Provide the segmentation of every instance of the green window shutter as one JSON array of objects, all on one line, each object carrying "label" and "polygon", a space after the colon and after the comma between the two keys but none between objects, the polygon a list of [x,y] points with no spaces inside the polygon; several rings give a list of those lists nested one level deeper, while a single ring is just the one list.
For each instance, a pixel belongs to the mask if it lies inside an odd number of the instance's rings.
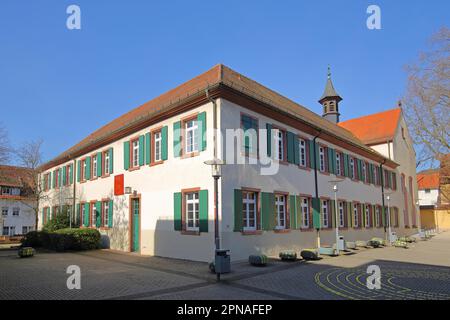
[{"label": "green window shutter", "polygon": [[85,161],[86,161],[86,180],[89,180],[91,177],[91,157],[87,157]]},{"label": "green window shutter", "polygon": [[320,229],[321,227],[321,216],[320,203],[320,199],[318,198],[312,198],[313,216],[313,227],[316,229]]},{"label": "green window shutter", "polygon": [[243,214],[242,210],[243,208],[242,191],[239,189],[235,189],[234,192],[234,231],[237,232],[241,232],[243,227]]},{"label": "green window shutter", "polygon": [[96,226],[97,228],[101,227],[101,220],[102,222],[101,213],[101,202],[99,201],[97,201],[95,205],[96,209]]},{"label": "green window shutter", "polygon": [[174,230],[179,231],[183,230],[182,229],[182,194],[181,192],[178,192],[174,193]]},{"label": "green window shutter", "polygon": [[127,170],[129,169],[130,165],[130,143],[129,141],[125,141],[123,145],[124,151],[124,169]]},{"label": "green window shutter", "polygon": [[81,180],[81,161],[77,161],[77,182],[80,182]]},{"label": "green window shutter", "polygon": [[294,135],[294,164],[298,165],[300,164],[299,143],[299,139],[297,135]]},{"label": "green window shutter", "polygon": [[356,159],[356,167],[357,165],[356,170],[357,168],[356,172],[357,172],[356,178],[359,180],[361,180],[361,164],[360,159]]},{"label": "green window shutter", "polygon": [[351,202],[347,202],[346,204],[347,214],[347,227],[352,227],[353,225],[352,220],[353,222],[352,217],[352,204]]},{"label": "green window shutter", "polygon": [[144,164],[144,150],[145,148],[144,135],[140,135],[142,136],[139,136],[139,166],[143,166]]},{"label": "green window shutter", "polygon": [[[315,144],[313,140],[310,140],[309,143],[309,148],[310,162],[309,160],[310,167],[311,169],[315,169],[314,152],[316,149],[316,155],[318,151],[318,148],[314,148],[315,146]],[[317,160],[318,162],[318,159]]]},{"label": "green window shutter", "polygon": [[366,209],[366,204],[361,204],[362,210],[361,209],[362,213],[362,217],[361,221],[362,219],[361,227],[363,227],[363,229],[366,225],[366,213],[365,215]]},{"label": "green window shutter", "polygon": [[90,205],[89,203],[85,203],[84,205],[85,207],[85,211],[83,219],[84,221],[84,226],[87,227],[90,225]]},{"label": "green window shutter", "polygon": [[334,169],[335,165],[335,158],[333,158],[333,151],[335,150],[329,147],[327,148],[328,152],[328,172],[333,174],[335,173]]},{"label": "green window shutter", "polygon": [[272,153],[272,124],[268,123],[266,123],[267,137],[267,156],[270,157],[271,157]]},{"label": "green window shutter", "polygon": [[287,161],[290,163],[294,163],[294,157],[295,159],[294,152],[294,135],[293,133],[288,131],[287,134]]},{"label": "green window shutter", "polygon": [[108,152],[109,152],[109,170],[110,174],[113,174],[113,167],[114,169],[113,160],[113,148],[110,148]]},{"label": "green window shutter", "polygon": [[349,177],[349,162],[348,155],[344,153],[343,153],[344,169],[344,175],[345,177]]},{"label": "green window shutter", "polygon": [[199,231],[202,232],[208,232],[208,221],[209,223],[208,214],[208,190],[200,190],[199,193]]},{"label": "green window shutter", "polygon": [[197,119],[199,127],[199,150],[202,151],[206,150],[207,139],[206,132],[207,134],[206,112],[202,112],[198,114]]},{"label": "green window shutter", "polygon": [[181,121],[180,121],[173,123],[173,141],[174,157],[180,157],[181,153]]},{"label": "green window shutter", "polygon": [[297,224],[296,226],[298,212],[297,211],[297,205],[296,196],[294,195],[290,195],[289,198],[290,224],[290,229],[297,229]]},{"label": "green window shutter", "polygon": [[300,229],[302,225],[303,221],[303,214],[301,208],[301,198],[300,196],[296,196],[297,213],[296,226],[297,229]]},{"label": "green window shutter", "polygon": [[74,163],[70,164],[69,169],[69,183],[72,184],[73,184],[73,171],[74,167],[73,164]]},{"label": "green window shutter", "polygon": [[145,164],[150,164],[151,160],[151,137],[150,133],[146,133],[145,136]]},{"label": "green window shutter", "polygon": [[66,185],[67,181],[66,175],[67,173],[67,168],[65,165],[62,169],[62,175],[63,185]]},{"label": "green window shutter", "polygon": [[373,205],[371,207],[372,212],[371,217],[372,221],[371,219],[371,226],[374,227],[375,225],[375,221],[376,221],[375,217],[376,211],[375,212],[376,207],[377,206]]},{"label": "green window shutter", "polygon": [[[161,156],[162,160],[167,160],[168,158],[168,126],[163,126],[161,130]],[[206,144],[205,147],[206,149]]]},{"label": "green window shutter", "polygon": [[262,229],[265,230],[273,230],[276,224],[275,205],[275,197],[273,193],[269,193],[263,192],[261,194],[261,201]]},{"label": "green window shutter", "polygon": [[102,154],[103,153],[99,152],[97,154],[97,177],[101,177],[102,175]]},{"label": "green window shutter", "polygon": [[113,200],[110,200],[109,202],[109,206],[108,223],[108,227],[111,228],[113,227],[113,212],[114,208],[113,204]]},{"label": "green window shutter", "polygon": [[368,166],[369,174],[369,181],[368,181],[369,183],[373,183],[373,166],[370,162]]}]

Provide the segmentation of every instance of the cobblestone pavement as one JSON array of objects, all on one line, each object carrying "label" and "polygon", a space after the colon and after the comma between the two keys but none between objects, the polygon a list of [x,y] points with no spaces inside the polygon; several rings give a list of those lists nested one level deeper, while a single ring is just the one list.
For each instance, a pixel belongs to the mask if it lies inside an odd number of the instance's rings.
[{"label": "cobblestone pavement", "polygon": [[[148,257],[105,250],[76,253],[64,253],[38,252],[35,257],[26,259],[17,258],[15,250],[0,250],[0,300],[15,299],[212,299],[361,299],[450,299],[450,231],[438,235],[431,240],[415,243],[408,249],[393,248],[367,249],[360,249],[351,254],[338,257],[326,257],[320,261],[310,262],[301,261],[286,263],[276,260],[271,260],[268,266],[263,268],[251,267],[245,262],[232,264],[233,272],[222,277],[223,281],[217,285],[214,275],[208,272],[206,263],[154,257]],[[381,276],[381,290],[369,290],[366,285],[367,268],[370,264],[380,266]],[[69,265],[78,265],[81,269],[81,290],[68,290],[66,284],[69,275],[65,272]]]}]

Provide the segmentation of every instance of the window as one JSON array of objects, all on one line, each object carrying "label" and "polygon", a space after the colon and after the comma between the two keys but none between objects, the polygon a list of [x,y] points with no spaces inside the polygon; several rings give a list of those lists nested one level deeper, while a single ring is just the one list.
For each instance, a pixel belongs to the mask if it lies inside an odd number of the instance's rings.
[{"label": "window", "polygon": [[9,234],[10,236],[14,236],[16,234],[15,231],[15,226],[10,226],[9,229]]},{"label": "window", "polygon": [[281,195],[277,194],[279,195],[275,195],[275,202],[277,217],[277,228],[280,229],[285,229],[286,227],[286,197],[285,195]]},{"label": "window", "polygon": [[353,208],[354,222],[354,227],[358,227],[359,225],[359,204],[353,204]]},{"label": "window", "polygon": [[244,191],[242,195],[243,197],[243,205],[244,231],[247,230],[256,230],[257,225],[256,227],[257,199],[257,193],[255,192],[248,192]]},{"label": "window", "polygon": [[430,192],[431,194],[431,190],[429,189],[425,189],[425,193],[429,194]]},{"label": "window", "polygon": [[324,229],[329,227],[329,213],[328,200],[322,200],[322,207],[321,205],[322,213],[322,221]]},{"label": "window", "polygon": [[361,164],[362,168],[362,181],[365,182],[366,182],[366,164],[363,160]]},{"label": "window", "polygon": [[162,147],[161,149],[162,143],[162,138],[161,131],[160,131],[153,133],[154,141],[154,149],[153,147],[154,153],[154,162],[157,162],[162,160]]},{"label": "window", "polygon": [[108,227],[109,225],[109,201],[104,201],[102,202],[103,210],[103,225],[104,227]]},{"label": "window", "polygon": [[96,178],[97,176],[97,170],[98,166],[97,161],[97,157],[98,156],[94,155],[90,158],[92,158],[92,178]]},{"label": "window", "polygon": [[341,201],[340,200],[338,204],[339,216],[339,227],[344,227],[345,223],[345,215],[344,203]]},{"label": "window", "polygon": [[185,195],[186,201],[186,220],[187,224],[186,226],[186,230],[191,231],[199,231],[199,193],[197,192],[191,192],[193,193],[188,193]]},{"label": "window", "polygon": [[85,221],[83,220],[85,220],[86,208],[85,203],[80,203],[81,210],[80,225],[85,225]]},{"label": "window", "polygon": [[301,198],[301,203],[302,221],[302,228],[309,228],[310,206],[309,208],[309,199],[305,197],[306,198]]},{"label": "window", "polygon": [[131,158],[132,156],[131,162],[131,166],[134,168],[139,167],[139,141],[140,140],[136,139],[131,142]]},{"label": "window", "polygon": [[3,233],[1,233],[5,236],[9,236],[9,227],[7,226],[3,226]]},{"label": "window", "polygon": [[393,190],[397,190],[397,189],[396,173],[395,172],[392,172],[392,188]]},{"label": "window", "polygon": [[81,163],[81,172],[82,170],[81,174],[82,180],[85,181],[86,179],[87,163],[86,159],[83,159]]},{"label": "window", "polygon": [[3,195],[11,195],[12,193],[12,188],[8,187],[2,187],[1,190]]},{"label": "window", "polygon": [[319,157],[320,163],[319,161],[320,166],[319,167],[321,172],[324,172],[325,170],[325,148],[321,146],[319,148]]},{"label": "window", "polygon": [[354,179],[355,177],[355,163],[354,158],[350,158],[350,175],[351,179]]},{"label": "window", "polygon": [[374,185],[378,185],[379,184],[378,181],[378,167],[374,166],[373,171],[374,181]]},{"label": "window", "polygon": [[300,162],[300,166],[305,167],[307,166],[307,160],[306,145],[306,141],[303,139],[299,139],[299,144]]},{"label": "window", "polygon": [[251,155],[257,155],[258,145],[258,138],[257,134],[258,128],[258,121],[257,119],[247,115],[241,115],[241,125],[244,134],[243,139],[243,151],[246,156]]},{"label": "window", "polygon": [[105,151],[104,153],[103,151],[103,157],[104,161],[103,166],[103,171],[104,175],[109,175],[110,173],[110,155],[109,151]]},{"label": "window", "polygon": [[341,154],[337,152],[336,155],[336,174],[337,176],[341,176],[342,175],[341,170]]},{"label": "window", "polygon": [[71,165],[67,165],[66,167],[65,174],[65,178],[64,176],[65,181],[65,185],[67,186],[70,185],[71,181],[70,180],[71,170],[72,166]]},{"label": "window", "polygon": [[370,227],[370,205],[366,204],[365,207],[365,226],[366,228]]},{"label": "window", "polygon": [[185,142],[186,140],[185,149],[185,153],[191,153],[199,151],[198,138],[198,122],[196,119],[192,119],[185,122]]},{"label": "window", "polygon": [[380,208],[381,207],[377,206],[375,208],[375,221],[376,227],[380,227]]},{"label": "window", "polygon": [[95,202],[91,203],[91,219],[90,223],[91,227],[95,227],[96,225],[96,214],[97,212]]},{"label": "window", "polygon": [[275,136],[275,145],[276,149],[275,154],[275,159],[280,161],[284,161],[285,160],[284,143],[285,133],[281,130],[277,130]]},{"label": "window", "polygon": [[20,208],[16,207],[12,209],[14,210],[13,211],[12,215],[15,216],[19,216]]},{"label": "window", "polygon": [[32,231],[32,227],[30,226],[23,226],[22,229],[22,235],[24,235],[31,231]]},{"label": "window", "polygon": [[2,207],[2,216],[7,216],[8,214],[8,207]]}]

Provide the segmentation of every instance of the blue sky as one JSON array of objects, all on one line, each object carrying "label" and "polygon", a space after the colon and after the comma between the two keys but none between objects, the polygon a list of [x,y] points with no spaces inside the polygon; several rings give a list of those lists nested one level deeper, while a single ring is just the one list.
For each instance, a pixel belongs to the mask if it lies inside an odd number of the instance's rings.
[{"label": "blue sky", "polygon": [[[429,36],[443,26],[449,26],[450,1],[422,1],[210,1],[162,1],[44,0],[38,1],[2,0],[0,4],[0,120],[9,132],[11,142],[16,146],[29,139],[40,138],[44,140],[43,152],[45,160],[49,160],[114,118],[205,71],[218,63],[222,63],[319,113],[321,109],[317,101],[324,89],[327,65],[331,65],[334,85],[342,97],[341,112],[343,120],[392,108],[404,92],[406,81],[404,65],[413,61],[426,46]],[[75,3],[81,7],[82,30],[67,30],[66,25],[66,7]],[[366,28],[367,8],[371,3],[381,7],[382,30],[370,30]]]}]

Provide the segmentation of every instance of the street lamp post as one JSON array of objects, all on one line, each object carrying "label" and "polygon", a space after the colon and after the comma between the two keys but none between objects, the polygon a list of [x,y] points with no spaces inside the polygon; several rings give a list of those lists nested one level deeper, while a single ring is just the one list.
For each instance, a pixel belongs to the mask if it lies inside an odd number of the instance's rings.
[{"label": "street lamp post", "polygon": [[344,180],[335,180],[331,181],[328,181],[333,184],[334,197],[335,203],[335,227],[336,247],[335,251],[336,255],[339,255],[339,227],[340,221],[338,211],[338,204],[337,197],[338,187],[338,183],[342,182]]},{"label": "street lamp post", "polygon": [[[219,225],[218,202],[218,181],[221,176],[221,167],[225,163],[220,159],[215,158],[215,159],[203,162],[207,165],[210,165],[212,169],[212,176],[214,179],[214,227],[215,249],[215,254],[217,254],[217,251],[220,250],[220,242]],[[216,271],[217,281],[220,281],[220,273]]]}]

